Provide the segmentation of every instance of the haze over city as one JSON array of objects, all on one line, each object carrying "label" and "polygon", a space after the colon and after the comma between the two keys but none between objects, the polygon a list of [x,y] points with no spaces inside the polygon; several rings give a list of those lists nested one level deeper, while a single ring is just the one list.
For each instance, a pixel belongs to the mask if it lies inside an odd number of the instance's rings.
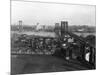
[{"label": "haze over city", "polygon": [[16,1],[12,1],[11,4],[11,24],[18,24],[18,21],[21,20],[23,21],[23,24],[28,25],[36,25],[38,23],[41,25],[53,25],[57,22],[60,23],[60,21],[64,20],[68,21],[69,25],[84,25],[95,26],[95,6],[83,5],[77,5],[61,4],[57,4],[47,3],[33,2],[35,3],[31,2],[26,2]]}]

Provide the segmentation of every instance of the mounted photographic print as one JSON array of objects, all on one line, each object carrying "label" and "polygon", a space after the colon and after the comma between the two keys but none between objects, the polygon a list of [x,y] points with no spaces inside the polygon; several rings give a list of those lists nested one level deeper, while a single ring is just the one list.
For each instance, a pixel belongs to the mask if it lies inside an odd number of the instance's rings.
[{"label": "mounted photographic print", "polygon": [[40,73],[59,72],[77,71],[84,70],[91,70],[96,69],[96,19],[95,21],[96,13],[96,7],[95,5],[91,5],[71,4],[63,3],[43,2],[36,1],[22,0],[11,0],[11,73],[12,75],[21,74],[29,74]]}]

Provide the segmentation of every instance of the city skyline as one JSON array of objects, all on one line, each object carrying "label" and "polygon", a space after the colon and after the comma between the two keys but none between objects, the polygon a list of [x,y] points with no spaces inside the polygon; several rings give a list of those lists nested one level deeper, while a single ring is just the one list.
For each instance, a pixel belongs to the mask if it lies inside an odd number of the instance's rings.
[{"label": "city skyline", "polygon": [[79,5],[59,4],[44,3],[36,2],[26,2],[12,1],[11,4],[11,24],[17,24],[19,20],[22,20],[23,22],[23,24],[30,25],[36,25],[36,23],[40,23],[40,25],[55,25],[55,23],[60,23],[60,21],[64,20],[68,21],[68,24],[71,25],[84,25],[95,26],[95,6],[89,5],[85,6],[87,5]]}]

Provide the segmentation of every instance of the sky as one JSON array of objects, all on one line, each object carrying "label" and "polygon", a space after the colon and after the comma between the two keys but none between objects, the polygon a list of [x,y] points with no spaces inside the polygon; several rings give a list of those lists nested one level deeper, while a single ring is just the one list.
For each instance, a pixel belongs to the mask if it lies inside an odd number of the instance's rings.
[{"label": "sky", "polygon": [[36,25],[38,23],[41,25],[54,25],[56,23],[60,23],[62,21],[68,21],[68,24],[71,25],[84,25],[95,26],[95,6],[91,5],[79,5],[65,4],[45,3],[41,2],[43,3],[37,2],[28,2],[16,1],[12,1],[11,4],[11,24],[18,24],[18,21],[21,20],[22,20],[23,24],[28,25]]}]

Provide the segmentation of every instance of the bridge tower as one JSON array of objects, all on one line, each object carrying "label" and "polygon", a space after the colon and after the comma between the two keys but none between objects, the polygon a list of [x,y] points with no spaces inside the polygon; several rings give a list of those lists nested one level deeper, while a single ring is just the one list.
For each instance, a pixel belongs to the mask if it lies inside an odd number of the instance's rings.
[{"label": "bridge tower", "polygon": [[55,23],[55,32],[58,37],[61,35],[60,28],[60,24],[59,23]]},{"label": "bridge tower", "polygon": [[19,32],[22,32],[23,31],[22,20],[19,20]]},{"label": "bridge tower", "polygon": [[64,36],[68,30],[68,22],[66,21],[61,21],[61,36]]},{"label": "bridge tower", "polygon": [[68,48],[70,47],[68,47],[69,45],[68,41],[69,37],[69,34],[67,34],[68,30],[68,22],[66,21],[61,21],[61,27],[60,31],[61,29],[61,34],[62,46],[62,50],[64,51],[66,59],[68,59],[69,61],[70,55],[70,50]]}]

